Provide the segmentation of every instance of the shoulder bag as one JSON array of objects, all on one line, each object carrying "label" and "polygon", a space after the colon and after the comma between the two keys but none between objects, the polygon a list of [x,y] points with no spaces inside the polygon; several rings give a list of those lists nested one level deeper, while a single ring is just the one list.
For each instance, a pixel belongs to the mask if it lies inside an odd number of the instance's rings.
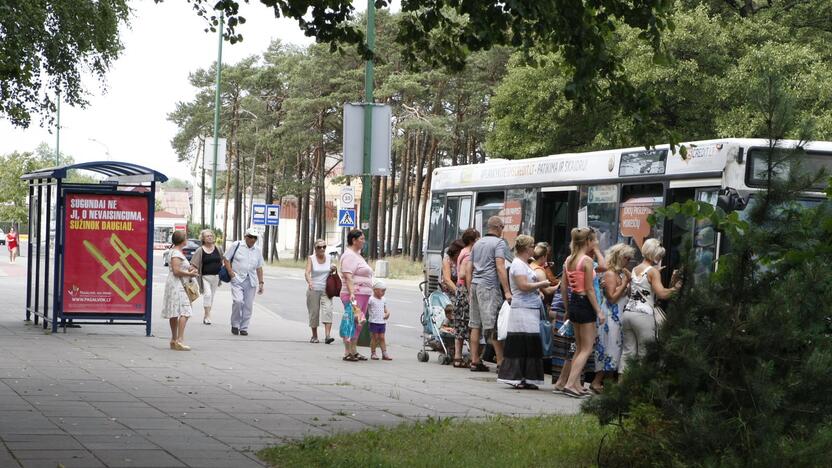
[{"label": "shoulder bag", "polygon": [[192,303],[196,301],[196,299],[200,297],[199,287],[196,282],[191,279],[187,280],[181,277],[182,284],[190,302]]},{"label": "shoulder bag", "polygon": [[[230,273],[229,273],[224,264],[223,264],[219,271],[218,276],[221,282],[227,283],[231,281]],[[240,245],[240,241],[238,241],[235,247],[234,253],[228,263],[233,263],[234,258]]]}]

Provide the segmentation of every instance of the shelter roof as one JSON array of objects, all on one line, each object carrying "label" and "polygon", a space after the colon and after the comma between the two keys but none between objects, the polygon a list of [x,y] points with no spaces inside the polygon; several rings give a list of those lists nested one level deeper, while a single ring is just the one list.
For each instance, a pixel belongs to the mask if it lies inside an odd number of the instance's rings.
[{"label": "shelter roof", "polygon": [[107,177],[104,182],[130,183],[153,182],[164,182],[168,180],[167,176],[159,172],[152,169],[131,163],[114,161],[98,161],[94,162],[87,162],[42,169],[25,174],[20,178],[24,180],[43,179],[65,179],[70,170],[85,170],[101,174]]}]

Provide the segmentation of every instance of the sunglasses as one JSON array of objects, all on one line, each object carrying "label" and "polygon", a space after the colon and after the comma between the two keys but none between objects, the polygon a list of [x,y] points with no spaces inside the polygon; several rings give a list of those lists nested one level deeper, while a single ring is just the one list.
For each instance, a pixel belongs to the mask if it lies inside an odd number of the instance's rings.
[{"label": "sunglasses", "polygon": [[257,236],[249,235],[245,235],[246,238],[253,239],[257,239]]},{"label": "sunglasses", "polygon": [[323,245],[318,245],[314,247],[317,249],[323,249],[327,246]]}]

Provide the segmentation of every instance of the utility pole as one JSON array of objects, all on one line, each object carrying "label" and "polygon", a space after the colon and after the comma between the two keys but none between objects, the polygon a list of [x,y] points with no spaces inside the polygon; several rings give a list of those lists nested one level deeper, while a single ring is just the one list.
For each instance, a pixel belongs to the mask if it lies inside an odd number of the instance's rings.
[{"label": "utility pole", "polygon": [[[367,251],[372,243],[368,241],[376,233],[370,231],[369,226],[372,192],[371,160],[372,150],[372,114],[374,98],[374,87],[373,62],[372,58],[366,61],[365,70],[365,89],[364,122],[363,168],[360,219],[360,228],[365,231],[365,236],[368,240],[365,244],[365,254],[371,257]],[[373,0],[368,0],[367,13],[367,48],[374,53],[375,33],[375,6]]]},{"label": "utility pole", "polygon": [[[216,65],[215,94],[214,124],[213,131],[213,154],[212,175],[211,208],[211,228],[215,229],[215,216],[216,194],[218,147],[218,138],[220,115],[220,87],[222,60],[223,29],[224,19],[222,11],[219,18],[218,37],[218,53]],[[223,233],[223,239],[227,237],[226,233]]]},{"label": "utility pole", "polygon": [[60,127],[61,129],[60,120],[60,105],[61,103],[60,94],[57,94],[57,106],[56,115],[57,113],[56,120],[57,120],[56,125],[56,148],[55,161],[56,167],[60,165]]}]

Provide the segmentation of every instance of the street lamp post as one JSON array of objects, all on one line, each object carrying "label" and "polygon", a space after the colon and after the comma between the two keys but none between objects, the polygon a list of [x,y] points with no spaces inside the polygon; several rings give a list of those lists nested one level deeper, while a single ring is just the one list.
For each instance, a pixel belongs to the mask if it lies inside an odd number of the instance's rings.
[{"label": "street lamp post", "polygon": [[[221,78],[222,56],[223,31],[224,19],[222,11],[219,16],[218,39],[218,53],[216,65],[215,90],[215,104],[214,115],[213,140],[212,188],[211,215],[211,220],[210,224],[212,229],[215,229],[216,183],[218,148],[220,117],[220,84]],[[223,238],[227,239],[227,233],[223,233]]]}]

